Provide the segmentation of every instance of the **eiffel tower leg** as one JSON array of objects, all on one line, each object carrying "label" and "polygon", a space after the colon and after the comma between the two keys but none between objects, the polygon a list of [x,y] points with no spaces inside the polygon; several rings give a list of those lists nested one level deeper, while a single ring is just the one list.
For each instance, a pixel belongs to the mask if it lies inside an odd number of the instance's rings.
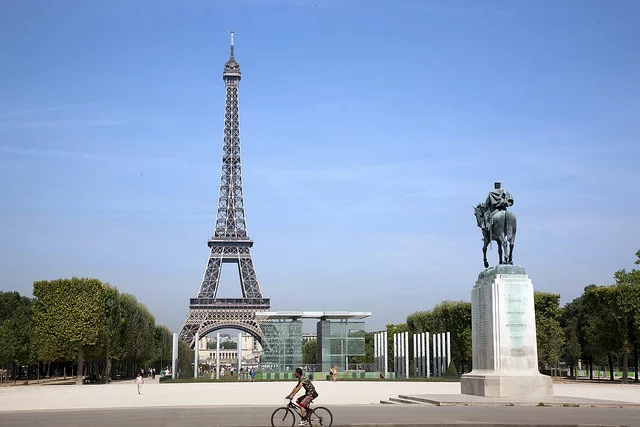
[{"label": "eiffel tower leg", "polygon": [[[215,298],[219,282],[223,255],[223,249],[218,247],[212,247],[201,285],[200,290],[198,294],[198,298]],[[203,317],[191,309],[180,333],[180,338],[188,344],[194,345],[193,341],[195,334],[199,329],[202,323],[206,319],[200,318]]]},{"label": "eiffel tower leg", "polygon": [[258,283],[249,248],[242,248],[238,254],[238,266],[242,289],[243,297],[246,298],[262,298],[261,291]]},{"label": "eiffel tower leg", "polygon": [[201,285],[198,295],[199,298],[216,298],[217,290],[219,284],[223,255],[223,248],[213,247],[210,254]]},{"label": "eiffel tower leg", "polygon": [[196,345],[195,340],[195,333],[199,330],[201,322],[200,316],[194,310],[190,310],[190,312],[185,322],[179,335],[179,338],[192,347]]}]

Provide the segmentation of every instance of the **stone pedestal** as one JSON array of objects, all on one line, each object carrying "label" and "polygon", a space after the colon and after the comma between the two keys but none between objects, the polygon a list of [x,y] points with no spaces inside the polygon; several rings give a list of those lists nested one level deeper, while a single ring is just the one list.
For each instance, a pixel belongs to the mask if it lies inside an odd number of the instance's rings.
[{"label": "stone pedestal", "polygon": [[534,398],[553,396],[552,379],[548,376],[540,374],[538,370],[536,332],[533,290],[532,283],[521,266],[500,265],[481,272],[472,291],[472,351],[473,359],[472,372],[461,377],[461,390],[463,394],[491,397]]}]

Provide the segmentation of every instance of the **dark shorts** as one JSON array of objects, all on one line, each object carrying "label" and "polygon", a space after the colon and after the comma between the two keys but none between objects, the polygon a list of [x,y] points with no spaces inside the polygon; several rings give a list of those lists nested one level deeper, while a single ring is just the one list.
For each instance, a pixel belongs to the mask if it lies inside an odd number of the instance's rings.
[{"label": "dark shorts", "polygon": [[297,404],[304,408],[307,408],[309,404],[313,401],[313,396],[305,395],[301,396],[296,400]]}]

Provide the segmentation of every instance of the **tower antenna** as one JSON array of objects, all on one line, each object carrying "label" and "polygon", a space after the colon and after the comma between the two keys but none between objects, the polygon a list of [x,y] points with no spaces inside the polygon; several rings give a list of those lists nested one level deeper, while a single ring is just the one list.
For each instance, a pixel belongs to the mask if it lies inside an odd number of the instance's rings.
[{"label": "tower antenna", "polygon": [[234,59],[234,31],[230,31],[231,38],[230,53],[230,58],[233,59]]}]

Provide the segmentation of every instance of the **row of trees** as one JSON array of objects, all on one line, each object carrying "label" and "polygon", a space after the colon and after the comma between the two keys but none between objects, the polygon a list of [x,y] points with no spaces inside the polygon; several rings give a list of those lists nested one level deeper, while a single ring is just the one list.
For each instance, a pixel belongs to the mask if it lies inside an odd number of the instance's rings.
[{"label": "row of trees", "polygon": [[[564,365],[571,371],[571,375],[576,375],[578,360],[589,366],[590,373],[594,364],[609,367],[610,379],[614,380],[614,364],[622,367],[622,381],[627,382],[630,359],[632,352],[636,382],[638,378],[638,352],[640,345],[640,270],[632,269],[631,271],[621,270],[614,274],[615,284],[608,286],[591,285],[586,287],[583,294],[561,308],[560,303],[560,294],[535,292],[534,298],[539,366],[541,370],[552,370]],[[470,371],[472,346],[471,329],[471,303],[464,301],[443,301],[431,310],[415,312],[407,317],[407,322],[403,324],[389,324],[386,328],[389,337],[396,333],[407,332],[411,334],[425,332],[436,333],[450,331],[451,335],[451,350],[452,360],[458,374]],[[353,363],[373,363],[373,334],[366,334],[366,356],[353,358]],[[303,345],[303,358],[310,361],[315,359],[315,342]],[[390,338],[388,345],[389,365],[392,366],[393,342]],[[640,264],[640,250],[638,252],[636,264]]]},{"label": "row of trees", "polygon": [[[614,274],[615,284],[608,286],[587,285],[582,295],[560,308],[560,294],[536,292],[534,296],[538,353],[540,369],[556,368],[563,364],[569,367],[574,376],[578,361],[589,364],[591,373],[593,364],[609,366],[610,380],[614,380],[614,363],[622,366],[622,382],[627,382],[630,354],[634,354],[635,379],[638,380],[638,350],[640,346],[640,270],[632,269],[631,271],[621,270]],[[455,302],[445,301],[429,311],[417,312],[408,316],[406,324],[386,326],[388,334],[407,331],[411,333],[451,331],[451,351],[456,370],[460,374],[470,367],[471,349],[471,303],[463,301]],[[640,265],[640,252],[638,250],[636,263]]]},{"label": "row of trees", "polygon": [[[560,320],[565,336],[563,359],[571,366],[575,365],[578,359],[588,362],[590,366],[596,364],[609,366],[611,380],[613,380],[613,362],[622,359],[622,381],[627,382],[630,355],[633,353],[633,361],[636,381],[638,381],[638,352],[640,345],[640,270],[632,269],[631,271],[621,270],[614,274],[615,284],[610,286],[601,286],[591,285],[586,287],[583,294],[565,306],[560,316]],[[635,264],[640,264],[640,250],[636,254],[638,258]]]},{"label": "row of trees", "polygon": [[[33,299],[21,296],[16,292],[0,292],[0,366],[12,366],[14,379],[25,365],[28,377],[31,367],[36,366],[38,375],[42,372],[49,377],[51,365],[62,366],[66,376],[66,368],[76,369],[78,381],[82,381],[85,365],[90,370],[90,374],[104,378],[133,376],[143,367],[154,367],[158,370],[171,363],[172,334],[166,327],[157,325],[153,316],[133,295],[121,293],[115,288],[96,279],[75,278],[34,282]],[[183,375],[192,375],[193,351],[180,340],[178,367]]]}]

